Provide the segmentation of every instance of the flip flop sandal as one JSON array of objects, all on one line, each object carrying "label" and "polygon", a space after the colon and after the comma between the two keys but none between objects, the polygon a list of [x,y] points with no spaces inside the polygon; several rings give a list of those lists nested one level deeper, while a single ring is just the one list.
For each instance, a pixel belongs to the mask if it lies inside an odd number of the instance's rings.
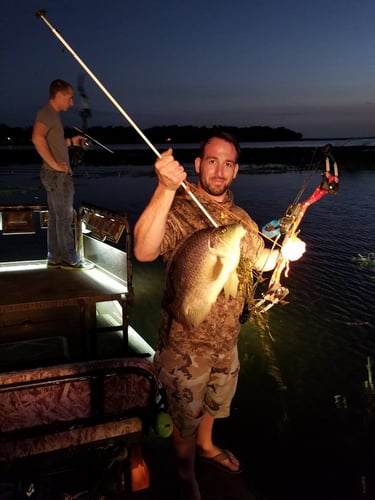
[{"label": "flip flop sandal", "polygon": [[222,452],[213,457],[206,457],[198,454],[199,459],[216,467],[227,473],[232,474],[238,474],[242,472],[242,468],[240,463],[237,470],[232,470],[228,468],[226,464],[228,460],[232,463],[234,463],[232,459],[233,454],[227,450],[223,450]]}]

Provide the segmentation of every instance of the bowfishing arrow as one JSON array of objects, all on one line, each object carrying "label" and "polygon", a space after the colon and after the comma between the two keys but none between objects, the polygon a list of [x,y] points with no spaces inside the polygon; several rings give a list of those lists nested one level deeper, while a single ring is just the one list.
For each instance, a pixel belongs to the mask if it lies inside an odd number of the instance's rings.
[{"label": "bowfishing arrow", "polygon": [[304,202],[299,201],[306,187],[301,189],[295,201],[289,206],[284,215],[280,220],[274,220],[262,228],[263,234],[269,238],[273,239],[274,243],[278,245],[278,241],[283,235],[283,240],[280,246],[280,253],[271,277],[269,283],[268,289],[261,299],[253,306],[261,313],[265,312],[278,303],[282,302],[289,292],[288,288],[281,284],[281,278],[282,272],[287,278],[289,267],[289,261],[283,254],[283,249],[291,242],[296,239],[299,232],[299,227],[304,216],[308,208],[329,193],[333,194],[337,193],[339,180],[337,164],[330,152],[331,147],[328,145],[321,150],[325,158],[325,171],[322,175],[323,179],[310,196]]},{"label": "bowfishing arrow", "polygon": [[[71,54],[107,97],[145,142],[155,154],[158,158],[162,157],[160,153],[143,132],[121,106],[118,102],[103,85],[85,63],[65,40],[58,31],[47,19],[45,10],[38,10],[35,15],[43,21],[56,37]],[[186,192],[211,223],[215,227],[219,227],[217,223],[211,216],[199,201],[191,190],[187,182],[182,182],[181,185]]]}]

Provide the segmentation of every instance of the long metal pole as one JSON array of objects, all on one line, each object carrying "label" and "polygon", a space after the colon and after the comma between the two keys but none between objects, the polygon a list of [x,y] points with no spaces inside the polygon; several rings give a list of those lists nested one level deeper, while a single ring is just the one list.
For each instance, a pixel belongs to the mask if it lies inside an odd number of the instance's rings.
[{"label": "long metal pole", "polygon": [[[36,16],[40,18],[49,28],[57,38],[72,55],[93,80],[112,103],[131,125],[155,154],[159,159],[161,155],[154,145],[150,141],[143,132],[121,106],[118,102],[109,92],[71,47],[60,34],[46,18],[46,10],[40,10],[36,12]],[[181,185],[196,204],[215,228],[219,226],[191,191],[186,183],[182,181]]]}]

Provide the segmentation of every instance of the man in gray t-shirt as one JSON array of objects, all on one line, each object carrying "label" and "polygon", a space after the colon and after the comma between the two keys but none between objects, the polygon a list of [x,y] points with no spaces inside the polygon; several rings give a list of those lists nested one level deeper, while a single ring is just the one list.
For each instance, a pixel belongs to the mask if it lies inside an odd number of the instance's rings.
[{"label": "man in gray t-shirt", "polygon": [[74,188],[72,177],[72,171],[69,161],[68,147],[74,145],[79,146],[84,137],[79,135],[65,139],[64,131],[59,112],[68,110],[73,104],[73,88],[69,83],[62,80],[54,80],[50,85],[50,95],[49,102],[37,112],[33,131],[32,140],[36,149],[43,160],[41,171],[41,180],[47,192],[48,210],[48,254],[47,267],[52,268],[75,269],[84,269],[93,268],[92,264],[81,261],[76,251],[74,233],[72,228]]}]

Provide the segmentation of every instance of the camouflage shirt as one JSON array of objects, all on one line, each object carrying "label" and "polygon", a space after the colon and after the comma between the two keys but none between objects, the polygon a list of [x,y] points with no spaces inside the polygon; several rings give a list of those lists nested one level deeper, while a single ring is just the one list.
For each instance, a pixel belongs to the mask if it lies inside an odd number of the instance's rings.
[{"label": "camouflage shirt", "polygon": [[[234,204],[232,192],[228,192],[226,199],[221,203],[214,202],[192,186],[195,196],[218,225],[224,225],[241,222],[247,231],[246,235],[241,239],[241,258],[237,271],[239,279],[238,293],[236,297],[225,298],[223,290],[219,295],[208,316],[198,327],[188,330],[173,318],[166,308],[162,307],[162,321],[159,333],[160,348],[169,346],[180,351],[185,351],[206,354],[233,348],[236,344],[240,328],[239,318],[243,309],[246,293],[246,286],[252,279],[252,264],[264,247],[264,242],[258,233],[258,226],[243,209]],[[177,246],[186,238],[199,229],[212,227],[211,223],[206,216],[186,191],[181,188],[176,195],[167,220],[166,231],[161,248],[161,254],[166,263],[171,259]]]}]

